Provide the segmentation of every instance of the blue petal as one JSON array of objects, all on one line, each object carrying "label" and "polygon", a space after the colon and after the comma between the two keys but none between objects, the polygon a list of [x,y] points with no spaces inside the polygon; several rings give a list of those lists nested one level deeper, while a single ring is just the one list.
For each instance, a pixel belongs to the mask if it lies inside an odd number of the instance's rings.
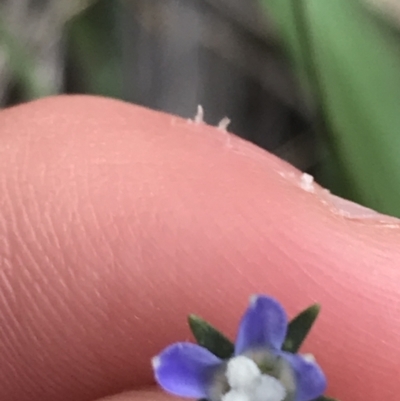
[{"label": "blue petal", "polygon": [[211,384],[215,372],[221,364],[221,360],[206,349],[195,344],[189,343],[178,343],[170,346],[163,350],[161,354],[156,357],[152,360],[156,380],[164,390],[178,396],[193,398],[203,398],[207,397],[207,392]]},{"label": "blue petal", "polygon": [[305,360],[302,356],[285,352],[281,352],[281,356],[290,364],[295,376],[296,384],[296,392],[295,401],[310,401],[320,396],[325,392],[327,385],[327,380],[322,370],[316,362],[309,361]]},{"label": "blue petal", "polygon": [[288,322],[286,314],[283,308],[275,299],[265,296],[252,296],[250,304],[241,321],[235,345],[235,355],[241,354],[250,349],[265,348],[280,350],[284,341],[286,335]]}]

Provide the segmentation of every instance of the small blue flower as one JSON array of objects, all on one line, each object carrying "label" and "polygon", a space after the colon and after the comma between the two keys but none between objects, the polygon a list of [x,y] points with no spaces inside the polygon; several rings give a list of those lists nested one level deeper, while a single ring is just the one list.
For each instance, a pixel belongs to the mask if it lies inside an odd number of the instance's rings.
[{"label": "small blue flower", "polygon": [[211,401],[310,401],[322,395],[326,388],[326,379],[324,373],[311,355],[292,354],[281,350],[287,332],[288,321],[285,311],[277,301],[267,296],[253,296],[240,324],[235,345],[235,355],[228,360],[222,360],[201,346],[190,343],[177,343],[168,347],[152,360],[156,380],[164,390],[181,397],[198,398],[206,398]]}]

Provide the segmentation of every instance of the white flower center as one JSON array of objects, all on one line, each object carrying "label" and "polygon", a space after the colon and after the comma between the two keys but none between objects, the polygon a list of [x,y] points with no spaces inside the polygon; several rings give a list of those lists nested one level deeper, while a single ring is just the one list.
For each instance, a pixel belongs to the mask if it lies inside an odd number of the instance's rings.
[{"label": "white flower center", "polygon": [[243,356],[239,356],[231,359],[228,363],[226,373],[226,377],[231,389],[227,393],[222,396],[222,401],[283,401],[287,394],[285,389],[279,380],[271,376],[263,374],[262,373],[254,361],[247,357]]},{"label": "white flower center", "polygon": [[244,387],[251,387],[257,379],[261,377],[261,372],[255,362],[249,358],[244,356],[239,356],[233,358],[229,361],[227,366],[226,375],[229,385],[233,388],[238,389]]}]

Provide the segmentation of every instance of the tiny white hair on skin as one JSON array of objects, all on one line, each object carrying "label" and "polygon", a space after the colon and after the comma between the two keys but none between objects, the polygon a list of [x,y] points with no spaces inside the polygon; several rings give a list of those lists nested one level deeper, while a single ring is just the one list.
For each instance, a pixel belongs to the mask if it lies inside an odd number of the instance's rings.
[{"label": "tiny white hair on skin", "polygon": [[199,124],[204,123],[204,110],[202,106],[200,105],[198,105],[197,108],[197,112],[194,118],[194,123]]},{"label": "tiny white hair on skin", "polygon": [[303,173],[301,177],[300,184],[301,188],[308,192],[314,192],[314,177],[306,173]]},{"label": "tiny white hair on skin", "polygon": [[228,127],[231,122],[231,121],[228,117],[224,117],[218,124],[217,128],[220,130],[225,131],[227,131]]}]

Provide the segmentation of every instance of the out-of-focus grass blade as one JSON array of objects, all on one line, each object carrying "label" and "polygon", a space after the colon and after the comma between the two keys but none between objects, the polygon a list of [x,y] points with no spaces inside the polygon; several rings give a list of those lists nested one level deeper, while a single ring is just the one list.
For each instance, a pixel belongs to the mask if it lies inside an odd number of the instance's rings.
[{"label": "out-of-focus grass blade", "polygon": [[349,195],[361,203],[386,213],[400,216],[400,35],[382,20],[371,13],[362,2],[354,0],[261,0],[277,25],[302,82],[313,90],[321,107],[323,116],[329,129],[331,146],[334,152],[335,161],[344,173],[343,181],[350,182],[351,193]]},{"label": "out-of-focus grass blade", "polygon": [[0,43],[5,51],[8,63],[12,71],[14,79],[19,83],[25,99],[32,99],[42,97],[48,95],[53,94],[53,89],[50,85],[46,87],[43,83],[39,83],[36,74],[36,68],[34,61],[27,48],[22,45],[8,30],[4,21],[0,15]]},{"label": "out-of-focus grass blade", "polygon": [[88,7],[80,14],[71,20],[67,26],[68,39],[70,52],[73,59],[72,63],[82,77],[82,82],[78,82],[78,86],[84,86],[83,89],[90,93],[114,97],[121,97],[122,92],[121,61],[121,47],[118,35],[117,18],[117,13],[119,12],[120,2],[116,1],[102,0],[98,0]]}]

